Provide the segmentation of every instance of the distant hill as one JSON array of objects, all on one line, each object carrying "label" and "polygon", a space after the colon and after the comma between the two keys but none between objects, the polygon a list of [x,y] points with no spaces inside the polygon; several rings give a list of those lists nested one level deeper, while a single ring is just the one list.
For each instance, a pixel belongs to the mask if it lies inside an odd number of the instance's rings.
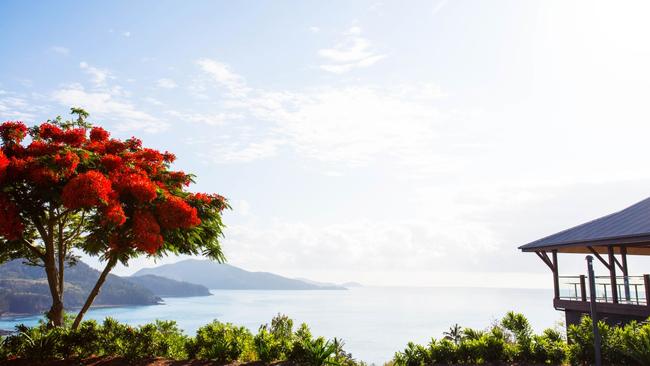
[{"label": "distant hill", "polygon": [[364,285],[360,283],[356,282],[347,282],[340,285],[347,288],[359,287],[363,287]]},{"label": "distant hill", "polygon": [[[40,313],[48,310],[51,304],[51,298],[44,270],[40,267],[25,265],[22,260],[13,260],[0,265],[0,313]],[[120,305],[150,305],[159,303],[163,300],[147,288],[114,275],[109,275],[94,303],[95,306]],[[78,262],[75,266],[67,267],[65,275],[64,307],[73,308],[82,306],[88,294],[99,276],[99,271],[93,269],[83,262]]]},{"label": "distant hill", "polygon": [[344,288],[363,287],[363,285],[357,282],[346,282],[341,284],[337,284],[328,282],[321,282],[299,277],[300,278],[295,278],[295,279],[311,284],[323,287],[339,286]]},{"label": "distant hill", "polygon": [[156,296],[165,297],[180,297],[203,296],[210,296],[211,294],[208,288],[204,286],[153,275],[144,275],[140,276],[134,276],[124,278],[130,282],[135,283],[152,291]]},{"label": "distant hill", "polygon": [[226,264],[220,264],[212,261],[189,259],[175,263],[163,265],[158,267],[141,269],[132,276],[153,275],[199,284],[211,289],[251,289],[274,290],[345,290],[343,286],[329,285],[324,286],[295,279],[291,279],[267,272],[251,272]]}]

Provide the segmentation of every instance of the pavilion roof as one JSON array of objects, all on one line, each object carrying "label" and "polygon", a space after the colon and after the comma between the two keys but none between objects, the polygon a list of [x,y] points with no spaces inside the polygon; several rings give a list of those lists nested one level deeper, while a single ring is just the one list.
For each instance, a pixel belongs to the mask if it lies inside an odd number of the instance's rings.
[{"label": "pavilion roof", "polygon": [[626,246],[628,254],[650,255],[650,197],[622,210],[537,240],[519,247],[523,252],[556,250],[560,252],[575,253],[591,253],[590,247],[600,253],[605,252],[608,245]]}]

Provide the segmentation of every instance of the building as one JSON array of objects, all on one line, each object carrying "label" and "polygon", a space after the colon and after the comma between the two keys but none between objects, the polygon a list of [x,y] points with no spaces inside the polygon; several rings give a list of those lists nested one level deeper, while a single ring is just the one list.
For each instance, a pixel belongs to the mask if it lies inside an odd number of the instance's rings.
[{"label": "building", "polygon": [[610,275],[596,277],[597,312],[600,318],[611,324],[636,320],[644,320],[650,317],[650,283],[649,268],[644,269],[645,274],[631,274],[628,268],[627,256],[632,255],[650,255],[650,197],[623,210],[560,232],[519,247],[524,252],[533,252],[549,267],[553,275],[554,291],[553,307],[565,312],[567,325],[578,323],[583,314],[589,314],[589,293],[588,280],[585,275],[561,276],[558,255],[566,253],[590,254],[596,258],[594,265],[602,264]]}]

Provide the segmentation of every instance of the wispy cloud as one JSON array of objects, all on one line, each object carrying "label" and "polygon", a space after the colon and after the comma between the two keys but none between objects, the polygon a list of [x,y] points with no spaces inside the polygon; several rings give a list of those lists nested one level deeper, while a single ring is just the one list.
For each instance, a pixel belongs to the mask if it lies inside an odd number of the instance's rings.
[{"label": "wispy cloud", "polygon": [[[303,156],[321,161],[353,166],[365,165],[382,157],[395,159],[406,164],[426,165],[440,158],[433,152],[440,151],[441,145],[451,149],[457,140],[445,127],[450,123],[451,114],[442,112],[434,106],[434,102],[445,95],[437,86],[431,84],[409,85],[397,85],[389,91],[373,87],[353,87],[323,88],[295,91],[277,91],[253,88],[244,83],[242,78],[228,68],[226,81],[237,80],[236,87],[248,91],[245,95],[229,96],[221,103],[217,114],[219,123],[225,123],[234,119],[264,121],[271,124],[256,126],[256,140],[245,144],[229,144],[223,148],[233,152],[224,155],[236,155],[236,149],[247,150],[243,154],[248,160],[258,157],[267,157],[280,144],[289,146]],[[203,63],[221,65],[218,61],[204,59]],[[261,150],[266,154],[253,154],[249,152]],[[465,140],[468,134],[461,134]]]},{"label": "wispy cloud", "polygon": [[177,87],[178,86],[176,82],[174,80],[167,78],[162,78],[157,80],[156,85],[161,88],[168,89],[173,89]]},{"label": "wispy cloud", "polygon": [[320,65],[320,68],[325,71],[339,74],[344,73],[356,68],[363,68],[371,66],[387,56],[386,55],[377,53],[372,47],[371,43],[368,39],[361,37],[362,29],[357,26],[353,26],[344,33],[344,39],[333,47],[319,50],[318,54],[330,63]]},{"label": "wispy cloud", "polygon": [[56,91],[51,94],[51,98],[55,101],[66,107],[75,106],[81,107],[89,111],[97,118],[107,121],[114,122],[117,129],[122,130],[140,130],[148,132],[158,132],[168,128],[168,124],[155,118],[148,113],[139,109],[132,103],[127,100],[122,100],[117,96],[107,91],[87,91],[80,85],[76,84],[67,86]]},{"label": "wispy cloud", "polygon": [[108,78],[112,77],[110,72],[108,69],[104,69],[96,67],[89,65],[86,61],[81,61],[79,67],[85,72],[90,75],[92,80],[95,85],[100,86],[104,86]]},{"label": "wispy cloud", "polygon": [[245,83],[244,79],[239,75],[233,72],[227,64],[211,59],[203,58],[196,61],[199,67],[221,86],[226,88],[233,96],[244,96],[249,90]]}]

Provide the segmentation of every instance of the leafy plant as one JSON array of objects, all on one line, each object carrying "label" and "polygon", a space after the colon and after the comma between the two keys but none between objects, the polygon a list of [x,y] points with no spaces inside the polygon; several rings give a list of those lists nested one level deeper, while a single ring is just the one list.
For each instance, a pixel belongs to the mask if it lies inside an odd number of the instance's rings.
[{"label": "leafy plant", "polygon": [[237,327],[229,323],[222,323],[216,320],[211,323],[204,326],[198,329],[196,336],[192,341],[188,342],[186,347],[187,353],[190,358],[194,358],[212,360],[225,363],[237,360],[247,361],[254,358],[254,344],[253,337],[249,330],[244,327]]},{"label": "leafy plant", "polygon": [[315,338],[317,339],[303,341],[303,347],[305,352],[303,361],[308,365],[312,366],[335,365],[339,365],[339,363],[336,359],[337,346],[332,342],[322,337]]},{"label": "leafy plant", "polygon": [[444,338],[449,340],[453,342],[457,345],[459,343],[463,336],[463,328],[456,323],[454,326],[450,327],[448,331],[444,332],[443,331]]}]

